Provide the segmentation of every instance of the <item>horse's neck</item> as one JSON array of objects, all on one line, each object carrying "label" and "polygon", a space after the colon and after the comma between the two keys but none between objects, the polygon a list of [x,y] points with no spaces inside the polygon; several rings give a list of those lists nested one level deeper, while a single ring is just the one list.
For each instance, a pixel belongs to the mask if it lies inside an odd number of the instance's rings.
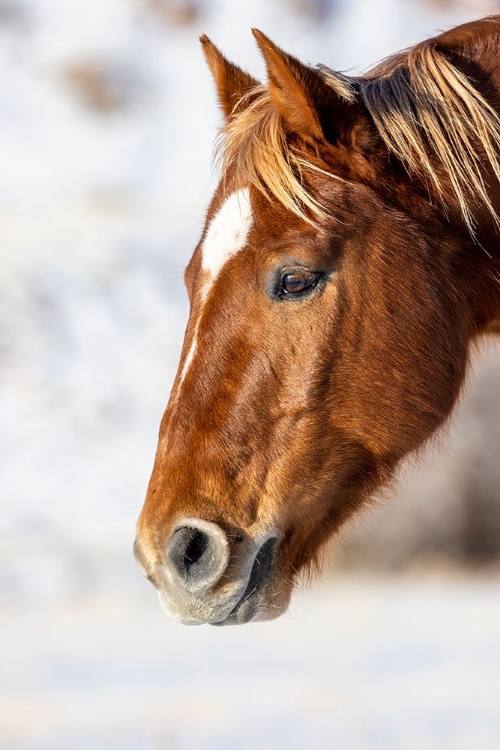
[{"label": "horse's neck", "polygon": [[[474,52],[469,58],[470,70],[465,71],[488,102],[500,119],[500,15],[477,22],[479,30],[476,43],[473,47]],[[490,196],[497,215],[500,216],[500,183],[493,171],[488,170],[486,180],[490,187]],[[494,234],[495,236],[488,249],[492,256],[500,261],[500,227]],[[500,131],[497,142],[497,150],[500,151]]]},{"label": "horse's neck", "polygon": [[[479,31],[476,44],[474,44],[475,52],[471,61],[472,70],[466,72],[471,76],[481,93],[500,117],[500,14],[492,18],[477,22]],[[489,278],[488,291],[494,309],[493,316],[486,328],[489,333],[500,334],[500,228],[492,229],[488,232],[487,249],[487,259],[483,255],[486,274]],[[494,174],[486,176],[490,186],[490,196],[497,215],[500,216],[500,183]]]},{"label": "horse's neck", "polygon": [[[479,327],[479,332],[483,331],[491,334],[500,335],[500,252],[495,256],[486,254],[479,248],[480,252],[477,254],[479,274],[476,278],[476,286],[475,291],[469,286],[469,292],[473,292],[471,299],[472,303],[479,315],[479,320],[484,322]],[[497,246],[500,251],[500,231],[498,235]]]},{"label": "horse's neck", "polygon": [[499,313],[499,317],[495,319],[489,324],[485,330],[486,333],[494,334],[496,335],[500,335],[500,315]]}]

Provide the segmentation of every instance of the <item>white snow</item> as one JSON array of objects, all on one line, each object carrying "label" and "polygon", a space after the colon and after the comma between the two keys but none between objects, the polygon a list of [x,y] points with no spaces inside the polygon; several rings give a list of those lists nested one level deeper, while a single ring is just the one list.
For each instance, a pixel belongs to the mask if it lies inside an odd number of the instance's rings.
[{"label": "white snow", "polygon": [[6,606],[2,618],[2,636],[5,646],[0,659],[0,719],[2,747],[59,750],[199,750],[241,749],[296,750],[312,747],[322,750],[471,750],[497,750],[500,733],[500,631],[500,578],[469,579],[464,578],[370,579],[365,573],[362,579],[345,577],[296,597],[287,619],[237,628],[187,628],[170,621],[160,609],[153,593],[132,577],[121,592],[107,588],[87,595],[32,607]]}]

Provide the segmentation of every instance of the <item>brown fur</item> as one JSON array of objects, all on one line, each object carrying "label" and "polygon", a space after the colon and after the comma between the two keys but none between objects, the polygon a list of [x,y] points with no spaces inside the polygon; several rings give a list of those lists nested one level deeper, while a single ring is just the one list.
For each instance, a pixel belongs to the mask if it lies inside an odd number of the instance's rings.
[{"label": "brown fur", "polygon": [[[500,16],[460,27],[386,61],[363,79],[349,80],[304,66],[257,33],[269,72],[269,85],[256,89],[253,79],[231,67],[207,39],[202,40],[227,120],[221,148],[224,175],[208,212],[207,226],[227,194],[239,186],[250,186],[254,221],[246,246],[223,267],[201,309],[201,247],[196,249],[185,276],[192,307],[179,372],[197,330],[198,354],[181,387],[178,374],[160,429],[160,441],[146,502],[137,527],[142,566],[150,573],[164,560],[164,548],[176,519],[194,516],[218,523],[233,538],[251,538],[265,528],[274,530],[281,538],[275,573],[261,604],[264,617],[279,613],[286,605],[296,573],[315,560],[324,541],[390,476],[403,457],[423,444],[449,417],[464,381],[471,341],[485,330],[497,331],[500,317],[499,164]],[[270,279],[290,266],[324,273],[324,284],[301,301],[277,300],[268,294]]]}]

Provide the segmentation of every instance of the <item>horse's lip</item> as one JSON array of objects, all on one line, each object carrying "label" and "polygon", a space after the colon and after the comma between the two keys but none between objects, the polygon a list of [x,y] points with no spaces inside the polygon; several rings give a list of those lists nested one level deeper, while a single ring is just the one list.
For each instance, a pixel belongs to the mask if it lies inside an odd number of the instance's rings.
[{"label": "horse's lip", "polygon": [[220,626],[225,625],[243,624],[251,620],[256,613],[258,601],[261,597],[262,592],[273,572],[275,557],[275,551],[277,544],[277,539],[273,536],[263,544],[254,561],[247,586],[238,602],[229,614],[222,620],[211,624]]}]

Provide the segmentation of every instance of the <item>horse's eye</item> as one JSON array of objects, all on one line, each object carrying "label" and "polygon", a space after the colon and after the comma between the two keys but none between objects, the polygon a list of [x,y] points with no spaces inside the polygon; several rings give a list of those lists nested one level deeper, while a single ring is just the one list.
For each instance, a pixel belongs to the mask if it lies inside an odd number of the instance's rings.
[{"label": "horse's eye", "polygon": [[320,274],[307,271],[293,271],[285,274],[281,280],[281,295],[297,295],[315,287],[320,276]]}]

